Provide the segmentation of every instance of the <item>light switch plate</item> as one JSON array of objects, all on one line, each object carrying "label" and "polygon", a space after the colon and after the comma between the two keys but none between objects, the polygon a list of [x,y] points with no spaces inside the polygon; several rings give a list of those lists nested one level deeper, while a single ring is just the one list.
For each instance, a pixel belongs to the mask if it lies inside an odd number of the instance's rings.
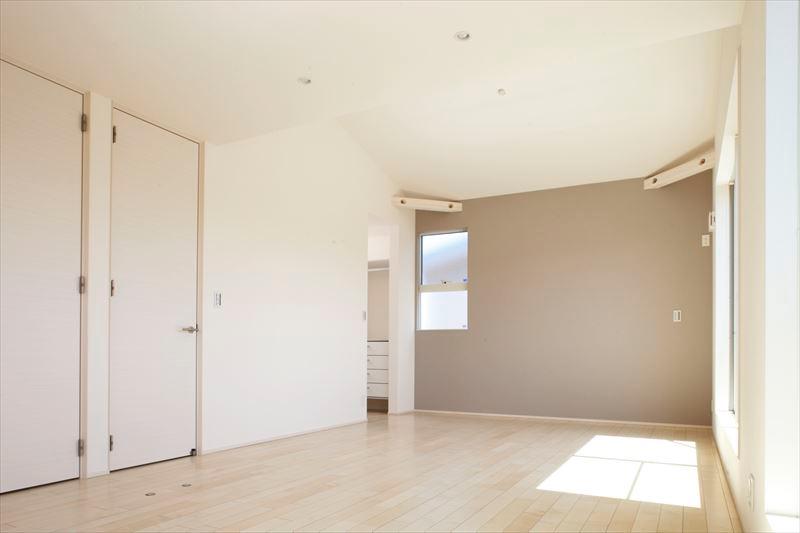
[{"label": "light switch plate", "polygon": [[213,295],[213,304],[214,308],[221,308],[222,306],[222,293],[220,292],[214,292]]},{"label": "light switch plate", "polygon": [[673,310],[673,322],[681,322],[682,320],[682,311],[680,310]]},{"label": "light switch plate", "polygon": [[710,234],[703,234],[701,237],[701,243],[702,247],[709,247],[710,245]]}]

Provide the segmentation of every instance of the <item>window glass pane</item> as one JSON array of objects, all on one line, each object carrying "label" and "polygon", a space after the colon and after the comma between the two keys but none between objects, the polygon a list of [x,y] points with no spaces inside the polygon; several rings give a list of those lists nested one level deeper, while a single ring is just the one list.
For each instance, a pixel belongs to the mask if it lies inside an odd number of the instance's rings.
[{"label": "window glass pane", "polygon": [[422,284],[439,284],[445,282],[451,282],[463,283],[467,282],[467,252],[468,236],[467,232],[452,233],[422,236],[421,247],[422,259],[421,257]]},{"label": "window glass pane", "polygon": [[439,329],[467,329],[467,291],[448,291],[444,292],[420,292],[420,329],[426,330]]}]

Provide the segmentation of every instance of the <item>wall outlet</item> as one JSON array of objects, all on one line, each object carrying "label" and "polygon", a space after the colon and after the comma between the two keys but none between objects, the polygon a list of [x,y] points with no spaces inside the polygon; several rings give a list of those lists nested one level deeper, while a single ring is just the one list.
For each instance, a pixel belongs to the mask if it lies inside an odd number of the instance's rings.
[{"label": "wall outlet", "polygon": [[703,234],[701,237],[701,246],[704,247],[709,247],[710,245],[710,234]]},{"label": "wall outlet", "polygon": [[672,314],[673,320],[673,322],[681,322],[682,320],[682,310],[673,310]]},{"label": "wall outlet", "polygon": [[754,511],[755,504],[754,497],[754,489],[755,481],[754,476],[751,472],[747,479],[747,504],[750,511]]}]

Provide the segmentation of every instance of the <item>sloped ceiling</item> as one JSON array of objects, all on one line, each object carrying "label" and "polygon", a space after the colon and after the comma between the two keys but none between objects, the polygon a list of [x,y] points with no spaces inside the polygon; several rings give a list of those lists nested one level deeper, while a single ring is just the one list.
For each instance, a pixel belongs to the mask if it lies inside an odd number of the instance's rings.
[{"label": "sloped ceiling", "polygon": [[[198,139],[224,143],[314,121],[338,119],[394,179],[406,190],[458,199],[644,175],[710,140],[719,57],[719,30],[739,23],[742,4],[736,1],[656,2],[73,2],[0,2],[0,51],[3,57],[83,88],[112,97],[120,105]],[[471,40],[458,42],[452,35],[461,29],[471,32]],[[311,78],[310,85],[297,83],[299,77]]]},{"label": "sloped ceiling", "polygon": [[721,40],[717,31],[686,38],[542,67],[536,65],[496,83],[462,88],[462,92],[384,106],[343,117],[342,123],[389,174],[397,179],[407,190],[436,197],[462,199],[646,176],[712,142]]}]

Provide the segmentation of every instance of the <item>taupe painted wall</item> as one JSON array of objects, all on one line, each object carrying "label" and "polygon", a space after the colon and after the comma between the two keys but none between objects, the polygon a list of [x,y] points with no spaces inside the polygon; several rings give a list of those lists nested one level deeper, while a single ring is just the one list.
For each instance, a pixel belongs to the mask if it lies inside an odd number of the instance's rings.
[{"label": "taupe painted wall", "polygon": [[[469,232],[469,329],[465,331],[418,331],[416,337],[415,408],[424,409],[710,425],[712,345],[712,247],[701,247],[701,234],[708,233],[707,216],[712,207],[711,171],[658,190],[643,191],[642,180],[636,179],[464,201],[463,213],[416,212],[417,233],[467,228]],[[682,323],[672,323],[672,309],[683,310]]]},{"label": "taupe painted wall", "polygon": [[367,312],[368,340],[388,340],[389,336],[389,270],[376,270],[368,272],[368,308]]}]

